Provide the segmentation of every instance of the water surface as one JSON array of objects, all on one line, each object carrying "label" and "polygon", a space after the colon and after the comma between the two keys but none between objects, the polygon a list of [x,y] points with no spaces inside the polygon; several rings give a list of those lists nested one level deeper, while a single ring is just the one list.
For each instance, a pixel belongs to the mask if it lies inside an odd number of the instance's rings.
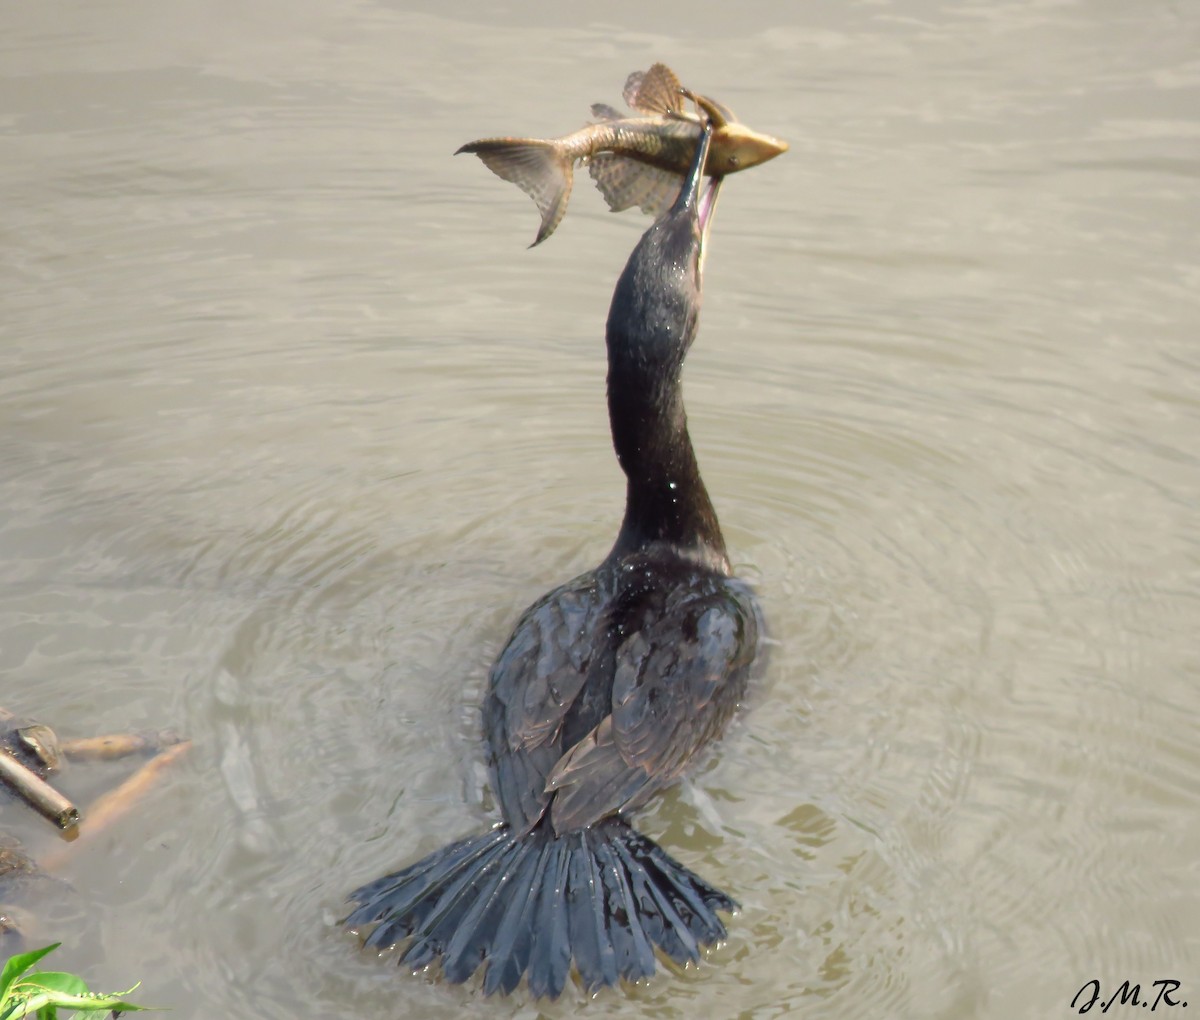
[{"label": "water surface", "polygon": [[[56,963],[174,1010],[172,1016],[574,1016],[582,1000],[488,1002],[360,953],[335,924],[354,885],[491,822],[476,720],[485,669],[525,604],[604,555],[619,523],[623,485],[606,436],[602,329],[613,282],[645,221],[609,213],[583,177],[556,236],[533,252],[534,205],[454,148],[483,134],[564,132],[581,124],[592,101],[616,102],[626,74],[660,59],[793,151],[726,186],[707,268],[704,322],[685,377],[693,434],[739,570],[758,585],[777,645],[747,711],[694,779],[644,812],[638,825],[744,904],[705,966],[597,997],[591,1016],[910,1017],[1062,1017],[1082,984],[1178,978],[1200,1004],[1198,629],[1200,622],[1200,204],[1200,13],[1189,3],[888,3],[698,10],[695,5],[574,7],[301,2],[112,3],[8,7],[0,22],[0,703],[74,734],[176,725],[197,745],[124,827],[76,849],[64,873],[78,892],[31,904],[34,942],[66,941]],[[9,806],[1,825],[44,855],[55,835]],[[114,766],[63,777],[83,802],[124,773]]]}]

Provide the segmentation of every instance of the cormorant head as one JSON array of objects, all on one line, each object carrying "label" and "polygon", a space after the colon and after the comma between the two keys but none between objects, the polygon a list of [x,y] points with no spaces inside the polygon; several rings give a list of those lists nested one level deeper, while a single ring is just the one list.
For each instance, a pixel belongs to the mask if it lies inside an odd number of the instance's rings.
[{"label": "cormorant head", "polygon": [[607,335],[610,357],[617,363],[629,361],[643,370],[666,371],[678,368],[694,337],[700,308],[705,244],[722,178],[714,177],[703,187],[705,165],[712,136],[712,125],[704,122],[695,157],[675,203],[668,212],[646,231],[629,259],[615,289],[608,320]]}]

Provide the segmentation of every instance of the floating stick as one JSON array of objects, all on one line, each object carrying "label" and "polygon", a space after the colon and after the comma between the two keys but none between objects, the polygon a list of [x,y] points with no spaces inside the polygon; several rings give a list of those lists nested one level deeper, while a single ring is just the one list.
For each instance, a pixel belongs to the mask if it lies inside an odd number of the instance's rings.
[{"label": "floating stick", "polygon": [[[153,785],[160,773],[190,749],[192,741],[182,741],[166,749],[147,762],[115,789],[99,798],[88,810],[86,826],[80,826],[70,838],[81,837],[92,840],[103,831],[121,820]],[[42,871],[55,872],[68,860],[69,851],[68,847],[60,847],[57,851],[47,856],[42,862]]]},{"label": "floating stick", "polygon": [[74,804],[18,761],[6,750],[0,748],[0,777],[32,806],[61,829],[66,830],[78,824],[80,815]]}]

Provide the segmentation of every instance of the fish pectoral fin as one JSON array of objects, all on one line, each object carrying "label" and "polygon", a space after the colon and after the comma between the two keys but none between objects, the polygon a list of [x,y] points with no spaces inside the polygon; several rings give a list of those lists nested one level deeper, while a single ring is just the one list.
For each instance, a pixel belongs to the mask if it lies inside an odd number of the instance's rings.
[{"label": "fish pectoral fin", "polygon": [[594,119],[601,122],[616,121],[623,119],[622,113],[610,105],[602,103],[596,103],[591,105],[591,114]]},{"label": "fish pectoral fin", "polygon": [[631,158],[611,153],[600,153],[593,157],[588,164],[589,173],[612,211],[619,212],[636,206],[657,218],[671,206],[678,194],[682,179],[681,175],[654,167]]},{"label": "fish pectoral fin", "polygon": [[490,139],[468,143],[457,151],[474,153],[494,174],[516,185],[534,200],[542,216],[541,226],[532,247],[540,243],[552,234],[565,214],[573,184],[573,161],[556,142],[534,139]]},{"label": "fish pectoral fin", "polygon": [[656,115],[670,115],[682,112],[683,104],[682,86],[674,72],[661,63],[656,63],[646,72],[635,72],[628,76],[623,92],[623,97],[630,108]]}]

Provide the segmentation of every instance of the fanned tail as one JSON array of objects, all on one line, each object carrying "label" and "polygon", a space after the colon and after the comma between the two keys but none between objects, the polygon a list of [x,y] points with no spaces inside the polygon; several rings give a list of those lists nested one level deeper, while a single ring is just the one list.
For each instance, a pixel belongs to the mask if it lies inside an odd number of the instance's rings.
[{"label": "fanned tail", "polygon": [[343,923],[351,929],[378,922],[364,944],[379,949],[410,939],[399,960],[416,971],[440,957],[444,977],[455,984],[466,980],[485,964],[484,994],[513,992],[524,975],[535,998],[561,994],[573,963],[589,992],[622,980],[636,981],[656,973],[656,949],[679,964],[700,960],[701,947],[723,939],[727,932],[716,912],[736,910],[736,903],[619,819],[609,819],[590,828],[557,836],[544,824],[521,836],[504,827],[446,846],[408,868],[362,886],[349,897],[359,905]]},{"label": "fanned tail", "polygon": [[469,143],[457,150],[456,155],[464,152],[476,154],[491,171],[503,179],[514,183],[534,200],[542,216],[539,232],[531,247],[536,246],[552,234],[565,214],[573,184],[573,160],[559,143],[544,140],[503,138],[481,140]]}]

